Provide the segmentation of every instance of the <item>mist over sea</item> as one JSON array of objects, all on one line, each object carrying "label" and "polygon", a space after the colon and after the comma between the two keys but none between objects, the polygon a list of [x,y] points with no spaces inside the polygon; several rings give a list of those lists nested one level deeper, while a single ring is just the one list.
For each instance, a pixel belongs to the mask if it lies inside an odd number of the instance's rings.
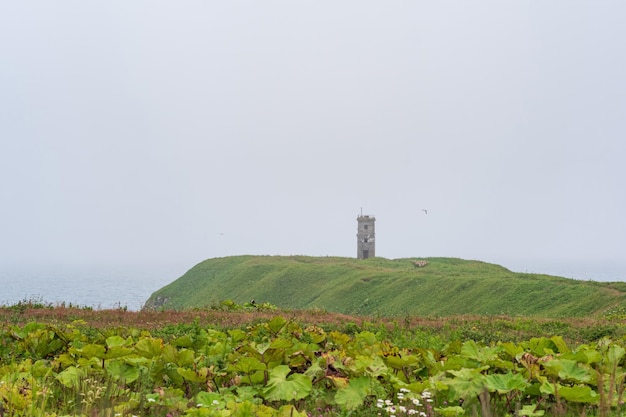
[{"label": "mist over sea", "polygon": [[[103,309],[127,308],[132,311],[138,311],[153,292],[182,276],[192,265],[184,265],[141,266],[38,266],[0,265],[0,305],[10,305],[26,300],[40,301],[54,305],[62,304]],[[626,262],[587,263],[582,260],[578,262],[529,261],[496,262],[515,272],[547,274],[582,280],[603,281],[626,281]]]},{"label": "mist over sea", "polygon": [[584,259],[571,261],[535,260],[523,261],[493,262],[499,264],[514,272],[543,274],[575,279],[580,280],[586,280],[604,282],[609,282],[626,281],[626,261],[588,261]]},{"label": "mist over sea", "polygon": [[63,303],[98,309],[126,308],[132,311],[138,311],[153,292],[182,276],[192,266],[182,267],[178,265],[148,266],[76,266],[14,266],[6,267],[0,265],[0,304],[9,305],[26,300],[40,301],[57,305]]}]

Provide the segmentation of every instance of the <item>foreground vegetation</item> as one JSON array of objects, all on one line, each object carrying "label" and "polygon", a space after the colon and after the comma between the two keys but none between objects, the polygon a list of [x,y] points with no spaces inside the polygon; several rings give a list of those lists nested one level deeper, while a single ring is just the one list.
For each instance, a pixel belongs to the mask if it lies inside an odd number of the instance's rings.
[{"label": "foreground vegetation", "polygon": [[401,259],[393,260],[374,258],[363,260],[333,257],[279,256],[237,256],[205,260],[198,264],[177,280],[155,292],[146,303],[148,309],[173,309],[204,308],[229,298],[240,304],[253,300],[270,303],[287,309],[319,309],[347,314],[386,317],[418,316],[431,317],[477,314],[482,316],[569,317],[596,317],[616,308],[626,307],[626,283],[602,283],[590,281],[581,281],[545,275],[514,273],[498,265],[452,258]]},{"label": "foreground vegetation", "polygon": [[26,303],[0,308],[0,415],[7,416],[339,416],[417,415],[426,416],[618,416],[626,412],[623,406],[626,370],[623,311],[613,311],[605,317],[591,320],[549,319],[536,320],[504,317],[458,317],[427,320],[409,316],[399,319],[354,317],[315,311],[278,310],[270,305],[240,305],[227,301],[211,309],[182,312],[129,312],[124,309],[99,311]]}]

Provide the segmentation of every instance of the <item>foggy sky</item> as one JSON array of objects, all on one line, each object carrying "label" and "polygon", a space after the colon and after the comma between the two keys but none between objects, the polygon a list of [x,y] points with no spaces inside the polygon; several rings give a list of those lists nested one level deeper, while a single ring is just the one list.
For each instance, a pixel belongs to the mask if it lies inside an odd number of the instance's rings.
[{"label": "foggy sky", "polygon": [[189,266],[207,258],[243,254],[356,256],[356,216],[361,212],[376,216],[377,256],[388,257],[447,256],[501,263],[586,260],[598,262],[623,262],[626,245],[625,142],[626,122],[626,3],[617,1],[220,1],[11,1],[0,4],[0,263],[178,263]]}]

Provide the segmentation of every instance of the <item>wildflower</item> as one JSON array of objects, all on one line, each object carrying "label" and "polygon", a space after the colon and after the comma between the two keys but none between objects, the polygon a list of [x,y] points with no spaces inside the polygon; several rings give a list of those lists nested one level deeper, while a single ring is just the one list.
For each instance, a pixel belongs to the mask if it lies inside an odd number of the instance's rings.
[{"label": "wildflower", "polygon": [[398,409],[400,412],[405,413],[406,413],[407,410],[405,406],[399,406]]},{"label": "wildflower", "polygon": [[212,405],[219,405],[219,401],[217,400],[213,400],[212,403]]},{"label": "wildflower", "polygon": [[394,405],[393,404],[393,402],[392,401],[387,399],[386,401],[385,399],[385,405],[390,406]]},{"label": "wildflower", "polygon": [[408,393],[411,391],[408,389],[404,388],[400,388],[399,392],[400,391],[402,393]]},{"label": "wildflower", "polygon": [[376,405],[379,408],[383,408],[384,404],[384,401],[382,399],[378,399]]},{"label": "wildflower", "polygon": [[432,395],[429,390],[424,390],[421,395],[422,399],[424,399],[427,403],[431,403],[435,400],[432,399]]},{"label": "wildflower", "polygon": [[198,408],[204,407],[203,406],[203,404],[201,403],[199,403],[195,406]]},{"label": "wildflower", "polygon": [[420,405],[421,407],[421,404],[419,400],[420,399],[414,398],[411,400],[414,405],[419,407]]},{"label": "wildflower", "polygon": [[153,398],[147,398],[147,402],[152,403],[152,402],[156,402],[157,401]]},{"label": "wildflower", "polygon": [[409,409],[411,410],[408,410],[407,414],[412,415],[413,415],[418,413],[417,410],[413,409]]},{"label": "wildflower", "polygon": [[404,398],[404,393],[400,392],[397,394],[397,398],[400,400],[403,400]]}]

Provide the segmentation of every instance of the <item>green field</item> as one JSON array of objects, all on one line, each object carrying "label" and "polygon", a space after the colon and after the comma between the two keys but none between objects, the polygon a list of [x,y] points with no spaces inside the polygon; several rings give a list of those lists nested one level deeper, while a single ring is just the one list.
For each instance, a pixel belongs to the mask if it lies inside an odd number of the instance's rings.
[{"label": "green field", "polygon": [[278,256],[238,256],[209,259],[198,264],[177,280],[155,292],[146,303],[146,308],[182,309],[207,307],[229,299],[241,304],[254,300],[258,303],[269,303],[286,309],[314,309],[358,315],[398,317],[407,315],[433,317],[472,314],[491,316],[497,315],[549,317],[585,317],[600,316],[610,311],[626,306],[626,283],[602,283],[590,281],[581,281],[546,275],[515,273],[499,265],[453,258],[424,258],[426,266],[416,267],[414,263],[418,258],[392,260],[380,258],[362,260],[336,257]]},{"label": "green field", "polygon": [[389,260],[377,258],[361,261],[345,258],[243,256],[205,260],[176,281],[154,293],[143,311],[97,310],[29,302],[0,307],[0,417],[275,417],[377,417],[381,416],[462,417],[618,417],[626,414],[626,332],[625,283],[584,282],[544,275],[515,273],[495,264],[446,258],[412,259]]},{"label": "green field", "polygon": [[381,416],[462,417],[616,417],[625,415],[626,359],[624,316],[588,320],[479,317],[373,319],[314,311],[279,310],[271,306],[221,305],[219,309],[129,312],[123,309],[98,311],[27,303],[0,308],[0,416],[5,417],[202,417],[377,417]]}]

